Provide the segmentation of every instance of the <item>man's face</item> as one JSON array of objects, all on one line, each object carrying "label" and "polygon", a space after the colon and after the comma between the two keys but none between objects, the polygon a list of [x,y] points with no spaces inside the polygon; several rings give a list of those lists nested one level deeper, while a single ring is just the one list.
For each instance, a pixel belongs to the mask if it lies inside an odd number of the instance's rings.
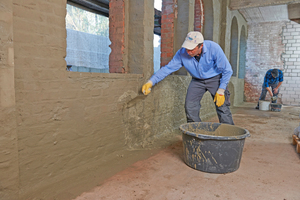
[{"label": "man's face", "polygon": [[190,50],[186,49],[186,52],[192,57],[196,56],[197,55],[201,54],[203,46],[203,43],[200,47],[196,46],[194,49]]}]

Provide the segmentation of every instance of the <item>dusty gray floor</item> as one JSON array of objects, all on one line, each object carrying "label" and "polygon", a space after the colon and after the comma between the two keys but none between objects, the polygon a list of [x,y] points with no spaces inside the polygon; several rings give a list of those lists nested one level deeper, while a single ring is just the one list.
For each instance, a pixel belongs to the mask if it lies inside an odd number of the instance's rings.
[{"label": "dusty gray floor", "polygon": [[[278,200],[300,200],[300,194],[299,184],[300,176],[300,156],[296,152],[295,147],[291,143],[293,130],[298,126],[300,121],[299,117],[300,107],[283,107],[281,112],[261,111],[253,109],[256,104],[246,103],[239,107],[232,109],[233,113],[233,117],[236,125],[245,128],[250,131],[251,137],[246,139],[241,161],[239,169],[233,173],[221,174],[214,174],[202,172],[188,167],[183,161],[182,153],[183,153],[181,141],[151,157],[148,159],[139,161],[130,167],[107,180],[100,186],[79,196],[74,200],[99,200],[103,199],[126,200],[178,200],[182,199],[187,200],[201,199],[210,200],[222,200],[226,199],[235,200],[267,200],[271,199]],[[210,121],[217,122],[216,118],[209,120]]]}]

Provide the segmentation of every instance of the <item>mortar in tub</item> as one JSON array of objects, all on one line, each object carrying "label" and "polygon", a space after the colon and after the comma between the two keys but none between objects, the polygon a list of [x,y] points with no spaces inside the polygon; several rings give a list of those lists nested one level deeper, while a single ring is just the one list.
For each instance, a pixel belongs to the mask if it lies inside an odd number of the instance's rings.
[{"label": "mortar in tub", "polygon": [[204,172],[215,173],[227,173],[236,171],[239,167],[242,155],[245,139],[246,137],[250,137],[249,131],[240,127],[232,125],[218,123],[206,122],[194,122],[180,125],[180,130],[182,131],[183,145],[184,162],[189,166],[193,168]]}]

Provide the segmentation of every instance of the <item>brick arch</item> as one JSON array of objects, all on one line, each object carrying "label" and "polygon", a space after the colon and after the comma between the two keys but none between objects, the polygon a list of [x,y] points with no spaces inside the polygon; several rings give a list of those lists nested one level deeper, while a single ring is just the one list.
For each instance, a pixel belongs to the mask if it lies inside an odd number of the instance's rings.
[{"label": "brick arch", "polygon": [[233,17],[231,25],[231,36],[230,53],[230,63],[232,67],[233,73],[233,75],[231,75],[237,77],[237,65],[238,47],[238,27],[237,18],[235,17]]},{"label": "brick arch", "polygon": [[176,7],[175,9],[176,1],[177,0],[162,0],[161,24],[161,67],[166,65],[173,58],[174,44],[174,22]]},{"label": "brick arch", "polygon": [[213,25],[214,21],[213,12],[213,4],[212,0],[195,0],[195,4],[194,23],[194,29],[195,31],[199,31],[203,33],[204,39],[209,40],[213,40]]},{"label": "brick arch", "polygon": [[194,17],[194,30],[197,31],[202,32],[203,28],[204,20],[204,5],[203,0],[195,0],[195,4]]}]

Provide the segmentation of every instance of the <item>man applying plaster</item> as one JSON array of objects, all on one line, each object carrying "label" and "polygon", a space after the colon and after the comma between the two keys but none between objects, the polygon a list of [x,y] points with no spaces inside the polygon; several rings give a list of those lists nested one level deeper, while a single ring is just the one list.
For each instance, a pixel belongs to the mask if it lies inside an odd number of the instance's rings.
[{"label": "man applying plaster", "polygon": [[220,46],[216,43],[212,41],[204,40],[203,35],[199,32],[193,31],[188,33],[181,49],[179,49],[171,61],[165,66],[156,72],[142,88],[142,92],[147,95],[151,92],[151,88],[156,84],[172,73],[179,70],[183,65],[192,77],[192,79],[188,88],[185,103],[185,109],[187,120],[187,122],[201,122],[199,115],[201,106],[200,102],[205,92],[209,91],[214,100],[218,117],[220,123],[234,124],[229,106],[230,106],[230,94],[227,88],[228,84],[233,72],[230,64]]},{"label": "man applying plaster", "polygon": [[[265,98],[268,91],[272,99],[272,103],[276,103],[279,92],[279,88],[281,85],[283,81],[283,73],[281,70],[277,69],[269,69],[266,73],[264,78],[264,82],[262,86],[262,90],[259,100],[265,100]],[[259,101],[257,105],[257,106],[254,108],[259,109]]]}]

